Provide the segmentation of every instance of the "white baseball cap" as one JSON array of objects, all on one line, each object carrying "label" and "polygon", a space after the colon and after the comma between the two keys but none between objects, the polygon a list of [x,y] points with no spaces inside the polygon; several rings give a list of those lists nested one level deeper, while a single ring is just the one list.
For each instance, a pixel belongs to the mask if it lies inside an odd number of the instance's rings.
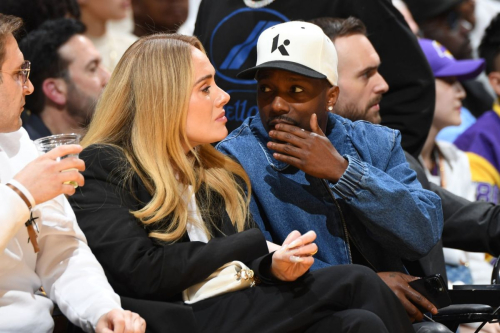
[{"label": "white baseball cap", "polygon": [[257,62],[256,66],[238,73],[238,77],[248,79],[254,78],[256,73],[259,69],[280,69],[285,70],[313,78],[326,79],[333,85],[337,86],[338,76],[337,68],[338,60],[336,50],[330,38],[325,35],[321,28],[311,23],[296,21],[291,21],[276,25],[267,29],[260,35],[257,45]]}]

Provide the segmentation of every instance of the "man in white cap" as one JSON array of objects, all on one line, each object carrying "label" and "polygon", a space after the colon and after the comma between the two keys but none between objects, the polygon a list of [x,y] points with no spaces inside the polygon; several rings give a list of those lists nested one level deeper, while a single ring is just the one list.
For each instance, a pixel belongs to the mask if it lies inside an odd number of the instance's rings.
[{"label": "man in white cap", "polygon": [[[252,187],[251,210],[254,218],[269,240],[280,243],[290,230],[306,231],[315,230],[318,236],[316,242],[319,248],[313,269],[334,265],[355,263],[368,266],[378,272],[387,271],[405,272],[402,259],[415,260],[426,254],[440,238],[442,227],[441,202],[437,195],[421,188],[414,172],[408,166],[401,146],[399,132],[365,122],[352,122],[332,113],[339,95],[336,51],[332,41],[314,24],[294,21],[273,26],[262,33],[257,44],[257,66],[240,73],[243,78],[255,78],[258,82],[258,98],[259,115],[248,119],[217,146],[219,150],[234,157],[245,169],[251,179]],[[435,308],[428,302],[427,311],[436,312]]]},{"label": "man in white cap", "polygon": [[236,74],[246,68],[254,66],[256,61],[256,45],[259,34],[270,26],[291,20],[309,20],[320,17],[327,16],[346,18],[352,16],[362,19],[370,31],[369,39],[379,54],[383,64],[380,70],[392,88],[382,102],[383,121],[384,125],[401,131],[403,148],[415,156],[419,154],[427,133],[420,130],[421,126],[427,128],[431,123],[434,94],[432,85],[433,77],[420,51],[416,40],[397,9],[387,0],[316,0],[312,2],[300,0],[203,0],[200,5],[194,33],[202,42],[216,71],[216,84],[231,95],[231,101],[226,105],[227,128],[233,130],[247,118],[258,113],[256,102],[256,81],[237,78]]}]

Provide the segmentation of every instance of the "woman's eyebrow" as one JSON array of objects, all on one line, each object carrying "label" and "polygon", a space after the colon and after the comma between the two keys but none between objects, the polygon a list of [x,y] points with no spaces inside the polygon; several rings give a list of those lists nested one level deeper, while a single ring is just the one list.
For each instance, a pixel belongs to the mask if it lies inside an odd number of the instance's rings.
[{"label": "woman's eyebrow", "polygon": [[206,75],[197,80],[194,85],[196,85],[201,82],[207,79],[209,79],[213,77],[213,74],[210,74]]}]

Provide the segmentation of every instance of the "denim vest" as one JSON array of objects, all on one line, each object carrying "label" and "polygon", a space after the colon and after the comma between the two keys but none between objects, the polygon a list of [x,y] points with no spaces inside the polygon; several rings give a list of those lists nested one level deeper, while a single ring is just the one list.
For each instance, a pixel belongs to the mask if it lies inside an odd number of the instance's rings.
[{"label": "denim vest", "polygon": [[274,159],[266,144],[270,140],[259,115],[247,119],[243,124],[217,145],[217,149],[237,160],[244,168],[250,177],[252,188],[251,213],[268,240],[281,244],[289,233],[294,230],[304,233],[313,229],[317,235],[316,243],[319,249],[312,270],[327,266],[352,263],[351,248],[354,244],[365,260],[375,271],[405,271],[402,259],[415,260],[425,255],[441,237],[443,221],[440,197],[432,192],[423,189],[416,179],[416,173],[409,167],[400,144],[400,132],[362,121],[352,122],[329,112],[326,135],[336,149],[349,163],[347,170],[337,183],[313,177],[294,167]]}]

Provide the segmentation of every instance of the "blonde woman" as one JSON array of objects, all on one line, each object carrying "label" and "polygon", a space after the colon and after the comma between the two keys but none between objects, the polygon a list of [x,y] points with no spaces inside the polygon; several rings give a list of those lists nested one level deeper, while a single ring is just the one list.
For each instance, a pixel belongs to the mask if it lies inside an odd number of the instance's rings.
[{"label": "blonde woman", "polygon": [[[72,197],[72,205],[91,248],[101,263],[112,286],[120,296],[170,305],[167,312],[143,310],[149,330],[176,332],[368,332],[413,332],[412,328],[399,301],[389,288],[369,269],[357,265],[339,266],[308,273],[318,247],[313,242],[316,236],[312,231],[303,235],[293,231],[281,246],[267,243],[259,229],[254,228],[248,209],[250,186],[248,178],[239,164],[217,152],[210,144],[227,136],[224,108],[230,97],[214,83],[215,72],[196,37],[160,34],[143,38],[130,47],[118,64],[103,94],[83,144],[85,148],[79,157],[86,161],[86,184]],[[242,261],[255,272],[257,286],[216,296],[190,305],[182,303],[182,290],[201,282],[220,267],[234,260]]]}]

